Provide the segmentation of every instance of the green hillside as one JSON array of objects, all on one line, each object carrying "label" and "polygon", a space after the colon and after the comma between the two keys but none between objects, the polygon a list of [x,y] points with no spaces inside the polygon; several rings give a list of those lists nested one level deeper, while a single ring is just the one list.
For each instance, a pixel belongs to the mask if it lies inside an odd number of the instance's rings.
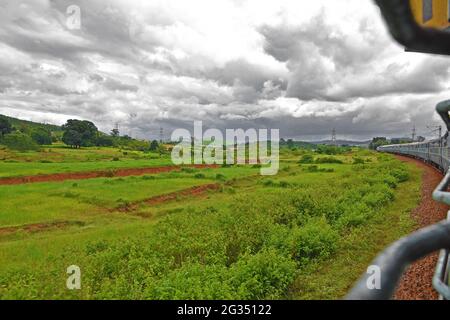
[{"label": "green hillside", "polygon": [[38,127],[42,127],[52,132],[58,132],[62,131],[62,130],[61,126],[54,125],[50,124],[46,124],[29,121],[11,117],[4,115],[0,115],[0,117],[4,117],[7,118],[13,127],[20,130],[22,128],[34,129]]}]

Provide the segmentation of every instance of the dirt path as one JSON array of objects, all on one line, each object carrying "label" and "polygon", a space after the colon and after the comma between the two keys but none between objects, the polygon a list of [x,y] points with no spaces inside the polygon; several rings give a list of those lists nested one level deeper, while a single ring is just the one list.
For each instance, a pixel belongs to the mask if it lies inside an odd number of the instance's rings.
[{"label": "dirt path", "polygon": [[[148,174],[155,174],[174,171],[179,171],[183,168],[179,166],[165,166],[163,167],[135,168],[128,168],[100,171],[79,172],[51,174],[45,175],[39,175],[20,177],[12,177],[0,178],[0,185],[14,185],[30,183],[47,182],[59,182],[67,180],[80,180],[104,177],[117,177],[138,176]],[[211,168],[217,168],[219,165],[192,165],[187,167],[200,169]]]},{"label": "dirt path", "polygon": [[[411,158],[400,156],[395,156],[400,160],[404,162],[413,163],[423,170],[422,191],[422,199],[418,207],[412,212],[412,216],[418,224],[418,228],[422,228],[439,222],[445,219],[448,211],[448,207],[433,200],[432,193],[436,187],[441,181],[444,176],[434,168],[420,161]],[[438,252],[417,262],[410,267],[403,277],[394,297],[399,300],[434,300],[438,298],[438,295],[432,287],[432,281],[438,257]]]},{"label": "dirt path", "polygon": [[215,191],[219,189],[221,185],[217,183],[212,183],[214,184],[209,184],[197,186],[192,187],[175,192],[164,194],[157,196],[141,201],[130,204],[123,207],[119,207],[118,210],[124,212],[131,212],[137,210],[140,204],[144,203],[147,205],[157,205],[165,203],[174,200],[178,199],[180,197],[188,197],[190,196],[195,197],[199,197],[209,191]]},{"label": "dirt path", "polygon": [[7,227],[0,227],[0,236],[2,236],[14,233],[21,231],[29,233],[32,233],[64,228],[71,225],[82,226],[85,224],[83,222],[75,221],[56,221],[54,222],[46,223],[42,223],[28,224],[19,226]]}]

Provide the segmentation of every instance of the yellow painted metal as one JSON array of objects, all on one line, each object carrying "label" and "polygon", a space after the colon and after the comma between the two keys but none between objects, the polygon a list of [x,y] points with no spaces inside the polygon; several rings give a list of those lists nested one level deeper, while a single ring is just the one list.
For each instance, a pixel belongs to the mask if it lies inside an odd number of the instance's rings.
[{"label": "yellow painted metal", "polygon": [[[426,27],[441,29],[446,29],[450,27],[449,18],[449,5],[450,0],[414,0],[410,0],[411,7],[415,18],[419,25]],[[424,12],[427,4],[424,2],[428,1],[432,6],[432,15],[428,16],[427,12]]]}]

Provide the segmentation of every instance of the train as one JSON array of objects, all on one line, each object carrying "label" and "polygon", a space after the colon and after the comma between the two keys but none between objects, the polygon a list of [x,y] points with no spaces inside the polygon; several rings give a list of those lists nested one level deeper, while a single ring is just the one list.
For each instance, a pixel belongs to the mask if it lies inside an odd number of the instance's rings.
[{"label": "train", "polygon": [[396,154],[403,155],[415,158],[430,164],[432,165],[445,174],[449,171],[450,165],[450,137],[448,131],[443,137],[429,141],[409,143],[407,144],[387,145],[378,147],[376,151]]}]

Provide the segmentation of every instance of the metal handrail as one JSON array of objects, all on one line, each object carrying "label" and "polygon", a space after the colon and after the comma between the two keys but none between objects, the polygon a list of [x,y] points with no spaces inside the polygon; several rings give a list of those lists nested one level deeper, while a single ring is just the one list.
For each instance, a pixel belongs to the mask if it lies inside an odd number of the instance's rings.
[{"label": "metal handrail", "polygon": [[398,283],[406,268],[412,263],[432,253],[442,249],[450,248],[450,223],[444,222],[421,230],[396,242],[389,247],[372,262],[372,265],[380,268],[380,273],[381,277],[380,282],[381,286],[380,289],[371,289],[368,285],[371,275],[369,274],[364,274],[356,285],[346,297],[347,300],[390,300],[394,293]]},{"label": "metal handrail", "polygon": [[[433,279],[433,286],[440,295],[440,299],[450,300],[449,274],[450,258],[450,250],[446,249],[441,251],[436,267],[436,270]],[[450,211],[448,215],[447,221],[450,222]]]},{"label": "metal handrail", "polygon": [[450,205],[450,192],[447,191],[450,184],[450,170],[448,170],[448,172],[444,178],[433,193],[433,199],[439,202],[441,202],[445,204]]}]

